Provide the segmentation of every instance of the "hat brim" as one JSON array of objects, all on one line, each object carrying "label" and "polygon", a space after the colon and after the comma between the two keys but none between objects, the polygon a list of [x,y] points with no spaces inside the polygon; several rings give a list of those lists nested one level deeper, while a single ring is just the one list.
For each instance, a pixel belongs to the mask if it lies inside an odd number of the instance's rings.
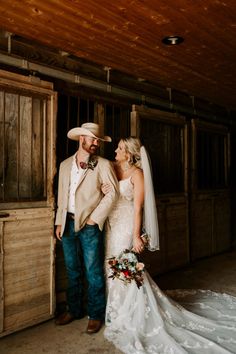
[{"label": "hat brim", "polygon": [[84,128],[79,127],[71,129],[68,133],[67,136],[67,137],[72,140],[78,141],[79,140],[79,136],[83,135],[88,136],[101,140],[101,141],[110,142],[112,141],[111,137],[107,136],[101,137],[99,137],[95,135],[89,130]]}]

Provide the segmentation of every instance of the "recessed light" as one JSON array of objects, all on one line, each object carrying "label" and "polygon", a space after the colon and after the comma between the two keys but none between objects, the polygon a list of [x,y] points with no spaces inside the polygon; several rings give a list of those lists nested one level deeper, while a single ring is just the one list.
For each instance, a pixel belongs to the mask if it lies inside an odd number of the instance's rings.
[{"label": "recessed light", "polygon": [[66,57],[70,55],[68,52],[61,50],[59,50],[59,54],[63,57]]},{"label": "recessed light", "polygon": [[143,82],[147,80],[143,78],[142,78],[139,77],[138,80],[138,82]]},{"label": "recessed light", "polygon": [[173,36],[168,36],[162,39],[162,42],[166,45],[177,45],[183,42],[184,40],[184,38],[177,35],[171,35]]}]

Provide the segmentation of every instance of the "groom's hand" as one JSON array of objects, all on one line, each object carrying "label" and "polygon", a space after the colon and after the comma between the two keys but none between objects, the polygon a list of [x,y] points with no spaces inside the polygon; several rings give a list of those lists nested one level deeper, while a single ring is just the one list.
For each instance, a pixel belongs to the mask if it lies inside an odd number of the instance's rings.
[{"label": "groom's hand", "polygon": [[55,233],[58,240],[61,241],[62,237],[61,232],[61,225],[57,225],[56,228],[56,229]]}]

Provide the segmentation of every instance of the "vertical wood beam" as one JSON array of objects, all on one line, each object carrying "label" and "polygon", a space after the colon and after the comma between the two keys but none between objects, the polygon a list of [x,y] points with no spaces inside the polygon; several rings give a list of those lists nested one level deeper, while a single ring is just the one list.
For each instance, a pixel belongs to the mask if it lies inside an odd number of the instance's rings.
[{"label": "vertical wood beam", "polygon": [[138,113],[135,109],[135,105],[133,105],[132,108],[132,110],[130,118],[131,120],[130,124],[131,136],[138,137],[139,137],[140,133],[140,120],[138,114]]},{"label": "vertical wood beam", "polygon": [[[105,119],[105,113],[104,104],[99,103],[95,103],[94,108],[94,122],[98,124],[99,124],[101,134],[104,135]],[[100,147],[100,153],[103,157],[104,155],[104,144],[105,143],[101,142]]]},{"label": "vertical wood beam", "polygon": [[4,222],[0,222],[0,333],[3,332],[4,326],[4,267],[3,263],[4,259],[4,253],[3,236],[3,232]]}]

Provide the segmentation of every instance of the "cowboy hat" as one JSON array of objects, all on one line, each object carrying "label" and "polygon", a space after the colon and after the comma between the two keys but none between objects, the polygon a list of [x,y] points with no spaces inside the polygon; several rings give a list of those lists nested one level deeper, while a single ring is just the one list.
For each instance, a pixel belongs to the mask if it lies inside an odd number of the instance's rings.
[{"label": "cowboy hat", "polygon": [[110,142],[112,141],[111,137],[107,136],[101,137],[99,126],[98,124],[92,122],[88,122],[83,124],[82,123],[81,127],[77,127],[72,129],[68,132],[67,137],[72,140],[79,140],[79,136],[83,135],[92,137],[103,141]]}]

